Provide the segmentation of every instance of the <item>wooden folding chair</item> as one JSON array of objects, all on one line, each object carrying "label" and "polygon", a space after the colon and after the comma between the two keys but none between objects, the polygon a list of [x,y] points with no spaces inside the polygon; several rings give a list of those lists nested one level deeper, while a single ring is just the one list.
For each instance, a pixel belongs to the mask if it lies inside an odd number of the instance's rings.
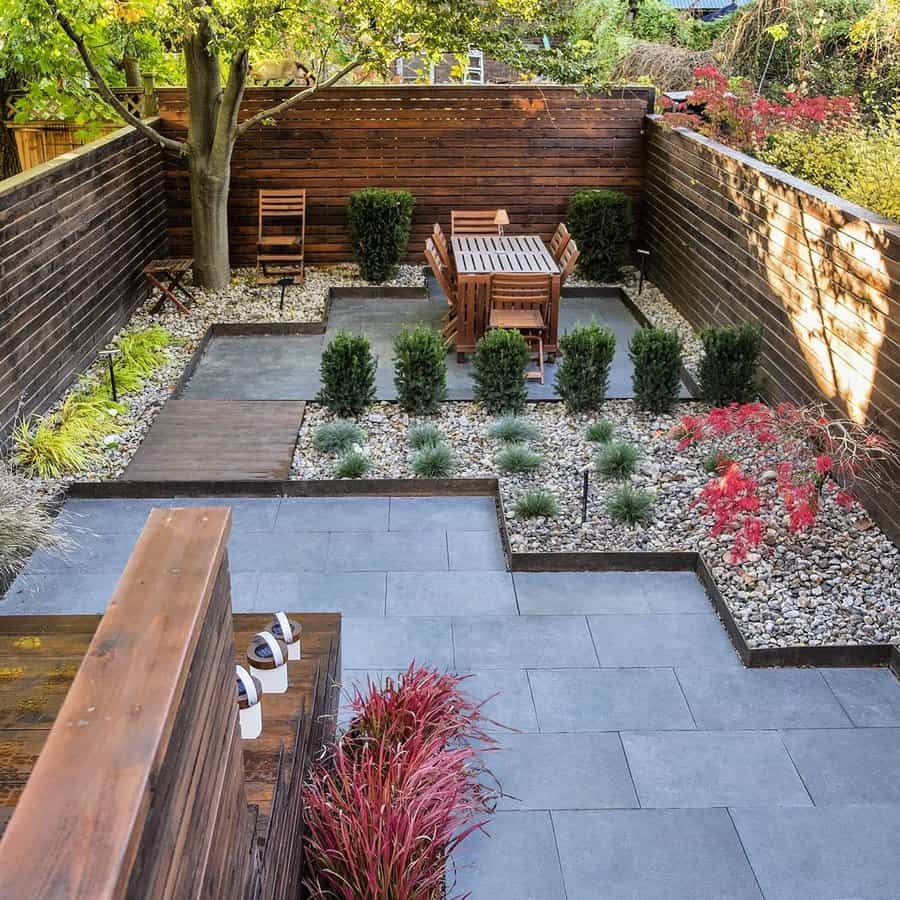
[{"label": "wooden folding chair", "polygon": [[489,327],[521,331],[529,345],[537,351],[537,371],[526,372],[526,378],[538,380],[544,384],[544,358],[543,339],[546,332],[551,294],[551,275],[493,274],[491,279]]},{"label": "wooden folding chair", "polygon": [[449,270],[443,263],[438,248],[430,237],[426,242],[425,251],[425,257],[427,262],[446,297],[449,308],[442,333],[446,345],[449,346],[455,340],[458,328],[457,317],[458,305],[456,287],[451,279]]},{"label": "wooden folding chair", "polygon": [[288,190],[278,190],[260,189],[258,203],[257,272],[258,282],[270,284],[279,283],[291,278],[296,283],[302,283],[304,275],[305,216],[306,210],[306,189]]},{"label": "wooden folding chair", "polygon": [[451,210],[451,237],[466,235],[499,235],[501,226],[496,222],[498,210]]},{"label": "wooden folding chair", "polygon": [[559,223],[550,241],[548,246],[552,256],[559,262],[563,251],[571,239],[571,235],[564,223]]},{"label": "wooden folding chair", "polygon": [[561,272],[560,277],[560,286],[562,286],[575,269],[575,266],[580,255],[580,252],[574,239],[570,239],[563,249],[558,260]]},{"label": "wooden folding chair", "polygon": [[435,223],[433,227],[433,232],[431,238],[437,251],[443,266],[447,269],[451,281],[455,289],[457,281],[457,276],[455,263],[448,243],[441,227],[439,223]]}]

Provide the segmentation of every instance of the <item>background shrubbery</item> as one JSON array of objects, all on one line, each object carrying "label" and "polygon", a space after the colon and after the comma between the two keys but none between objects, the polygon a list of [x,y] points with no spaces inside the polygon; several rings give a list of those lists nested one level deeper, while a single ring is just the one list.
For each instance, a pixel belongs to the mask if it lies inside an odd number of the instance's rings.
[{"label": "background shrubbery", "polygon": [[735,402],[742,403],[754,400],[759,396],[758,366],[761,344],[761,327],[755,323],[745,323],[740,325],[705,329],[700,332],[703,354],[699,368],[699,378],[701,394],[704,400],[714,406],[723,406]]},{"label": "background shrubbery", "polygon": [[600,281],[616,281],[620,276],[631,234],[631,203],[629,198],[620,192],[608,190],[581,190],[572,194],[569,200],[567,215],[567,225],[580,250],[578,265],[579,271],[588,277]]},{"label": "background shrubbery", "polygon": [[412,212],[415,202],[413,195],[409,191],[378,188],[370,188],[351,192],[348,197],[348,219],[354,255],[359,265],[361,276],[368,281],[381,282],[388,278],[405,255],[409,239]]}]

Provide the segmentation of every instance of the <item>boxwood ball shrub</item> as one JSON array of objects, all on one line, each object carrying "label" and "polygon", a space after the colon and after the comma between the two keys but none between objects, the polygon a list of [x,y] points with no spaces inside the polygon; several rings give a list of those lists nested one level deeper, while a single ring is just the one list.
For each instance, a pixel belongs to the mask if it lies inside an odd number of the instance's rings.
[{"label": "boxwood ball shrub", "polygon": [[528,490],[518,496],[513,505],[513,511],[516,517],[524,519],[541,517],[553,518],[558,515],[558,504],[553,494],[545,490]]},{"label": "boxwood ball shrub", "polygon": [[611,190],[578,190],[570,196],[567,214],[567,225],[580,250],[578,263],[579,271],[587,277],[600,281],[616,281],[620,276],[631,234],[632,217],[630,199],[624,194]]},{"label": "boxwood ball shrub", "polygon": [[360,415],[375,398],[375,376],[377,363],[372,354],[369,341],[365,335],[339,330],[324,349],[320,368],[321,388],[316,399],[334,413],[343,417]]},{"label": "boxwood ball shrub", "polygon": [[636,487],[629,482],[615,488],[608,496],[605,502],[606,511],[615,522],[628,525],[645,525],[651,522],[654,514],[655,494],[650,490]]},{"label": "boxwood ball shrub", "polygon": [[703,351],[698,373],[702,398],[713,406],[724,406],[734,402],[743,403],[755,400],[759,394],[758,367],[761,348],[762,328],[756,323],[745,323],[738,325],[704,329],[699,333]]},{"label": "boxwood ball shrub", "polygon": [[408,440],[411,447],[416,450],[442,443],[444,439],[442,432],[435,426],[431,424],[418,424],[410,427],[408,431]]},{"label": "boxwood ball shrub", "polygon": [[640,408],[656,413],[664,413],[669,411],[677,398],[680,385],[682,361],[682,344],[677,332],[660,328],[642,328],[635,332],[630,342],[629,355],[633,365],[632,383],[636,402]]},{"label": "boxwood ball shrub", "polygon": [[342,453],[348,450],[355,444],[361,444],[366,438],[366,434],[361,427],[354,422],[342,419],[334,422],[324,424],[317,428],[313,436],[312,443],[315,449],[324,453]]},{"label": "boxwood ball shrub", "polygon": [[642,454],[640,448],[635,445],[620,441],[614,441],[606,445],[598,454],[595,461],[595,469],[598,475],[604,479],[621,481],[630,477],[634,472],[638,461]]},{"label": "boxwood ball shrub", "polygon": [[411,328],[404,327],[396,336],[394,342],[394,363],[395,367],[394,382],[398,396],[398,401],[404,410],[420,414],[434,414],[447,395],[446,374],[446,349],[442,336],[434,330],[422,324]]},{"label": "boxwood ball shrub", "polygon": [[524,407],[527,396],[525,374],[528,361],[528,347],[524,337],[517,331],[496,329],[487,332],[477,343],[473,359],[474,397],[483,404],[488,412],[495,415],[520,412]]},{"label": "boxwood ball shrub", "polygon": [[348,201],[348,220],[354,255],[359,266],[361,277],[370,282],[382,282],[388,278],[406,254],[410,231],[411,216],[415,201],[413,195],[409,191],[381,188],[368,188],[349,193]]},{"label": "boxwood ball shrub", "polygon": [[414,454],[412,460],[412,468],[417,477],[428,478],[446,478],[451,474],[455,465],[453,454],[449,446],[443,443],[423,447]]},{"label": "boxwood ball shrub", "polygon": [[563,357],[557,368],[555,390],[562,399],[570,413],[596,409],[601,405],[605,398],[609,380],[609,373],[615,350],[615,334],[593,322],[587,325],[577,325],[559,339],[559,347]]}]

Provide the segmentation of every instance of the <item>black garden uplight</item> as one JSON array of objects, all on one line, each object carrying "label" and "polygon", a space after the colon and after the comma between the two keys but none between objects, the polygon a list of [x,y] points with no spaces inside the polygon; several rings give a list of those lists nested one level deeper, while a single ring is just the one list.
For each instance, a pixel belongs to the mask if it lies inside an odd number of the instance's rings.
[{"label": "black garden uplight", "polygon": [[99,356],[106,358],[108,366],[111,390],[111,397],[113,402],[118,402],[114,368],[114,358],[122,354],[120,349],[112,349],[100,351]]},{"label": "black garden uplight", "polygon": [[283,313],[284,309],[285,295],[287,286],[292,285],[294,281],[293,277],[285,277],[278,280],[278,284],[281,288],[279,310]]},{"label": "black garden uplight", "polygon": [[642,291],[645,274],[645,263],[650,254],[650,251],[646,249],[638,249],[637,253],[639,257],[639,277],[638,294],[640,295]]}]

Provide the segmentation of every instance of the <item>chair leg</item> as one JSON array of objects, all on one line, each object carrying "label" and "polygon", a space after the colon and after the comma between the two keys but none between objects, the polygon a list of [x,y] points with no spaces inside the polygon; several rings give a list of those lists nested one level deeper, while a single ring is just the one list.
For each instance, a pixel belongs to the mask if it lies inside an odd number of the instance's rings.
[{"label": "chair leg", "polygon": [[542,386],[545,382],[544,360],[543,343],[542,336],[538,335],[538,362],[540,377],[540,383]]}]

